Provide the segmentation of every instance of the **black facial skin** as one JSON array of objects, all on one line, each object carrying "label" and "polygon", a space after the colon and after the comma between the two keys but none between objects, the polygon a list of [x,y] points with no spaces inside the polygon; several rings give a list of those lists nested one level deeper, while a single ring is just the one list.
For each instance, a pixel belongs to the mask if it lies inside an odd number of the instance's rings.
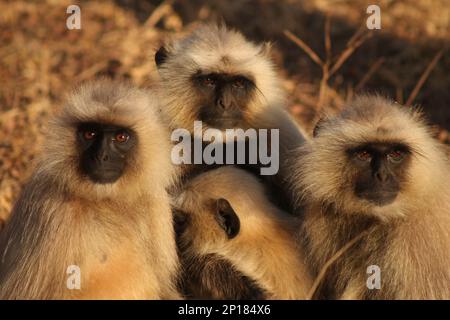
[{"label": "black facial skin", "polygon": [[78,139],[81,153],[80,166],[82,173],[88,176],[94,183],[104,184],[113,183],[119,179],[122,175],[126,166],[129,155],[136,144],[137,140],[136,136],[132,130],[116,126],[96,123],[83,123],[78,126]]},{"label": "black facial skin", "polygon": [[200,97],[198,118],[213,128],[221,129],[232,128],[238,126],[242,120],[245,109],[252,98],[256,88],[252,80],[242,75],[233,75],[222,73],[212,73],[204,74],[200,71],[192,77],[192,81],[199,97]]},{"label": "black facial skin", "polygon": [[226,233],[229,239],[231,239],[237,236],[240,230],[240,220],[234,210],[226,199],[221,198],[216,201],[216,215],[215,217],[219,225]]},{"label": "black facial skin", "polygon": [[410,155],[410,150],[406,145],[395,143],[369,143],[347,151],[351,161],[357,172],[354,182],[354,191],[356,196],[366,200],[378,206],[382,206],[387,205],[393,202],[397,196],[405,179],[407,172]]}]

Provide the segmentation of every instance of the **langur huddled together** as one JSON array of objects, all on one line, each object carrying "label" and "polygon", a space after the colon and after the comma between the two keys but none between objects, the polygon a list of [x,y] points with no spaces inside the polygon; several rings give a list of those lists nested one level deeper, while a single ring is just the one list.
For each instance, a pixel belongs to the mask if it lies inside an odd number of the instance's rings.
[{"label": "langur huddled together", "polygon": [[[293,174],[291,184],[300,204],[304,209],[302,226],[300,234],[313,274],[317,272],[334,254],[353,238],[357,240],[328,268],[316,298],[349,299],[450,299],[450,166],[443,145],[433,138],[419,111],[396,104],[378,96],[361,96],[355,100],[338,115],[327,118],[317,124],[314,139],[295,152],[292,163]],[[370,283],[371,270],[378,270],[379,282],[378,287]]]},{"label": "langur huddled together", "polygon": [[[286,152],[302,144],[304,137],[299,127],[285,110],[285,99],[280,80],[275,71],[274,65],[270,58],[270,44],[255,44],[249,41],[240,33],[221,25],[204,25],[185,37],[161,47],[154,56],[160,76],[159,91],[163,107],[162,112],[172,130],[182,128],[188,130],[196,139],[200,139],[204,143],[217,142],[214,137],[198,137],[198,133],[194,129],[194,121],[201,121],[203,131],[212,128],[224,135],[227,129],[268,129],[279,129],[276,141],[272,141],[272,131],[268,138],[267,148],[271,157],[271,171],[267,174],[269,182],[275,184],[274,192],[283,187],[285,174],[279,164]],[[245,164],[247,169],[255,171],[255,166],[250,166],[248,157],[257,151],[247,146]],[[187,166],[182,170],[186,174],[196,170],[201,172],[205,170],[205,166]],[[228,144],[248,140],[248,136],[234,137],[232,141],[226,140]],[[256,168],[263,167],[267,164],[256,161]],[[262,150],[260,137],[258,137],[258,152]],[[227,155],[225,150],[222,164],[225,164]]]},{"label": "langur huddled together", "polygon": [[[49,125],[44,150],[30,181],[26,184],[0,237],[0,299],[173,299],[179,297],[176,288],[176,277],[178,262],[169,198],[165,189],[173,182],[175,172],[170,160],[170,145],[169,134],[158,118],[156,99],[152,94],[123,83],[99,80],[81,86],[71,94],[60,113],[56,115]],[[74,270],[79,273],[71,275]]]},{"label": "langur huddled together", "polygon": [[[379,96],[358,96],[337,114],[320,119],[310,140],[285,110],[285,96],[270,55],[270,45],[250,42],[242,34],[223,25],[203,25],[184,37],[167,43],[154,56],[160,79],[150,90],[139,89],[128,83],[104,79],[88,82],[75,89],[49,123],[42,151],[33,174],[25,186],[5,224],[0,218],[0,299],[386,299],[450,299],[450,164],[446,149],[433,136],[420,111],[402,106]],[[178,149],[176,144],[187,135],[193,139],[189,149]],[[208,150],[219,162],[196,158],[198,149],[202,158]],[[192,162],[177,162],[189,155]]]},{"label": "langur huddled together", "polygon": [[243,170],[229,166],[211,170],[196,177],[188,182],[176,202],[178,219],[181,220],[179,244],[181,259],[184,270],[183,284],[185,293],[192,298],[237,299],[306,299],[311,286],[311,280],[305,264],[305,258],[297,246],[294,238],[298,228],[296,218],[280,210],[268,201],[264,187],[257,178]]}]

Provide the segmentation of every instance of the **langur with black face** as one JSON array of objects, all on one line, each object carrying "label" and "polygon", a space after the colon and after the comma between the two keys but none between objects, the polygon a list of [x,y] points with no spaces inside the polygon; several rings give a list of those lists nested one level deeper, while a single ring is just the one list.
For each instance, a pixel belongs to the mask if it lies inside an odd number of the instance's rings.
[{"label": "langur with black face", "polygon": [[297,219],[280,210],[268,201],[264,187],[258,179],[246,171],[229,166],[208,171],[190,180],[176,202],[180,233],[179,245],[184,272],[183,281],[184,292],[191,298],[236,299],[306,299],[311,286],[311,280],[307,271],[304,256],[296,245],[295,237],[298,226]]},{"label": "langur with black face", "polygon": [[398,105],[378,96],[364,96],[358,98],[339,115],[325,119],[317,125],[315,137],[296,152],[293,162],[292,184],[294,192],[306,206],[301,232],[302,244],[308,253],[312,270],[316,272],[341,248],[352,239],[356,241],[328,269],[317,298],[366,299],[450,299],[450,175],[449,162],[443,146],[433,138],[419,111]]},{"label": "langur with black face", "polygon": [[43,153],[35,171],[30,180],[25,186],[0,237],[0,299],[146,299],[179,298],[175,285],[178,262],[169,198],[165,188],[172,183],[174,170],[170,162],[170,143],[168,133],[158,117],[156,99],[152,94],[122,83],[101,80],[85,84],[71,94],[62,111],[50,123]]},{"label": "langur with black face", "polygon": [[[269,44],[258,45],[246,40],[241,33],[228,29],[224,26],[206,25],[199,28],[186,37],[160,48],[156,54],[155,59],[161,79],[159,83],[164,115],[169,123],[172,130],[184,128],[194,135],[194,121],[202,121],[202,133],[207,129],[216,129],[225,137],[226,129],[279,129],[279,150],[273,149],[272,160],[271,166],[276,169],[266,175],[269,184],[274,184],[273,193],[283,188],[287,172],[278,166],[283,160],[286,152],[302,144],[304,140],[304,136],[295,122],[284,109],[285,99],[281,86],[281,81],[276,74],[270,55]],[[258,161],[256,167],[248,165],[251,149],[247,146],[245,168],[255,170],[265,166]],[[189,166],[184,167],[183,173],[187,174],[193,170],[205,171],[207,165]],[[267,153],[275,145],[269,134]],[[215,140],[205,141],[204,135],[194,137],[207,144]],[[235,136],[231,143],[245,140],[248,136],[241,138]],[[223,164],[226,160],[226,150],[224,150]],[[262,145],[258,142],[258,149]]]}]

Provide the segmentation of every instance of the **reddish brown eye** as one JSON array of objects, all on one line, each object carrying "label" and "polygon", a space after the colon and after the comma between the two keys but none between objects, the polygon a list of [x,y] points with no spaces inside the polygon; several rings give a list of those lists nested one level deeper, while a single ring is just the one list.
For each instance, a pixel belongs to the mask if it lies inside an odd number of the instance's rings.
[{"label": "reddish brown eye", "polygon": [[202,81],[203,83],[203,85],[207,86],[212,87],[216,85],[216,79],[212,78],[214,77],[207,76],[205,77],[204,77]]},{"label": "reddish brown eye", "polygon": [[130,136],[126,133],[122,132],[120,133],[118,133],[115,138],[116,141],[122,143],[128,141],[129,137]]},{"label": "reddish brown eye", "polygon": [[370,161],[372,157],[370,153],[371,152],[365,151],[367,150],[364,150],[356,152],[356,157],[361,161]]},{"label": "reddish brown eye", "polygon": [[91,130],[86,130],[88,131],[84,131],[83,134],[84,139],[88,140],[92,140],[96,137],[97,133],[95,131]]},{"label": "reddish brown eye", "polygon": [[233,85],[237,88],[241,89],[245,87],[245,81],[241,79],[238,79],[234,81]]},{"label": "reddish brown eye", "polygon": [[399,150],[394,150],[390,152],[389,151],[388,157],[391,162],[397,163],[402,161],[405,155],[405,153],[403,151]]},{"label": "reddish brown eye", "polygon": [[207,77],[204,77],[202,81],[204,85],[209,86],[215,86],[216,82],[215,79],[209,76],[205,76]]}]

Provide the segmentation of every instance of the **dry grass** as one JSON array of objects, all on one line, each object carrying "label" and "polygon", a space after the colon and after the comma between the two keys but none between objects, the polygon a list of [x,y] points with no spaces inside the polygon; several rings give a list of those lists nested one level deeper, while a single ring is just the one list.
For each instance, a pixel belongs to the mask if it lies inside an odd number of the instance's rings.
[{"label": "dry grass", "polygon": [[41,1],[0,1],[0,137],[0,218],[6,217],[32,167],[33,160],[45,138],[42,132],[49,115],[58,107],[67,91],[79,82],[101,75],[130,78],[139,86],[149,85],[157,77],[152,55],[165,36],[175,36],[194,27],[198,22],[222,19],[256,41],[267,40],[275,42],[274,59],[279,66],[284,86],[290,96],[289,109],[309,131],[320,112],[331,112],[338,109],[357,92],[369,90],[384,93],[403,103],[421,104],[431,120],[437,127],[438,138],[449,143],[450,117],[450,70],[449,29],[450,8],[445,0],[426,1],[379,1],[382,11],[382,31],[370,31],[361,27],[365,22],[367,1],[312,0],[308,1],[278,0],[231,1],[173,0],[159,1],[113,0],[97,2],[79,1],[82,12],[82,30],[66,30],[66,7],[74,1],[45,0]]}]

